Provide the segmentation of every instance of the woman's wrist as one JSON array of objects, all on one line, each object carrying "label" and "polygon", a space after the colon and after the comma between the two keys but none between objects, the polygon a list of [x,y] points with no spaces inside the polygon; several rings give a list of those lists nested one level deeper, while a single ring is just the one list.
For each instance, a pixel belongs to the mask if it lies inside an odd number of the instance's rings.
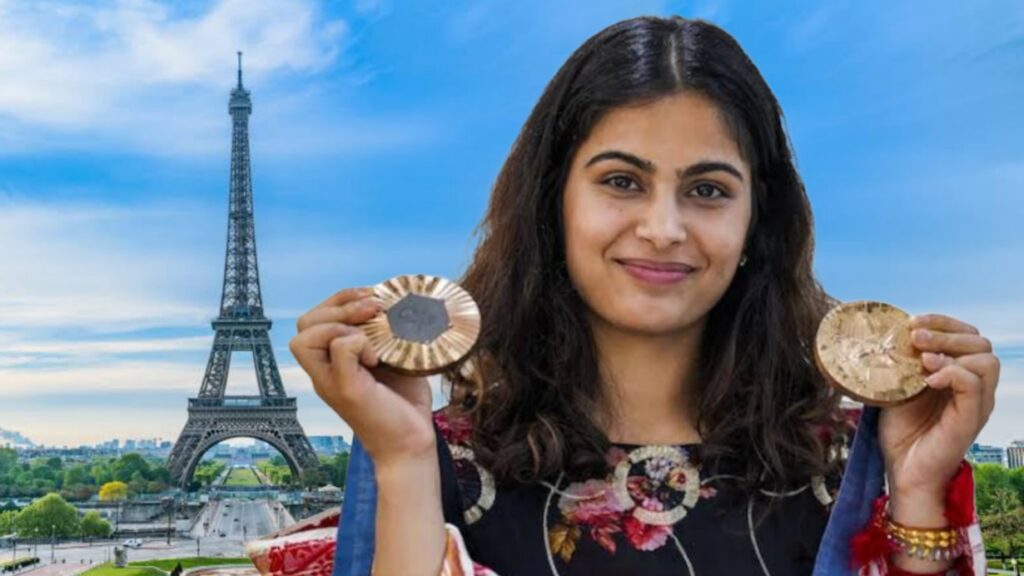
[{"label": "woman's wrist", "polygon": [[380,461],[374,461],[374,471],[379,491],[387,490],[392,487],[402,490],[406,489],[411,484],[422,484],[427,478],[439,476],[439,467],[437,454],[436,449],[423,453],[403,456]]},{"label": "woman's wrist", "polygon": [[892,492],[889,499],[889,514],[891,519],[898,524],[906,526],[912,526],[924,528],[945,528],[949,523],[945,516],[945,489],[937,493],[925,490],[918,491]]},{"label": "woman's wrist", "polygon": [[964,559],[963,555],[971,551],[966,529],[977,521],[974,511],[974,492],[972,469],[966,461],[962,461],[956,473],[939,491],[933,487],[921,486],[910,489],[890,480],[888,492],[874,500],[871,521],[851,539],[851,557],[855,566],[862,567],[873,562],[884,562],[892,574],[901,576],[905,574],[943,574],[954,565],[962,569],[964,561],[970,567],[970,558]]},{"label": "woman's wrist", "polygon": [[[902,526],[921,528],[945,528],[950,526],[945,514],[945,490],[941,491],[938,495],[928,489],[899,493],[895,492],[890,495],[889,504],[889,517],[893,522]],[[892,565],[911,573],[930,574],[952,567],[952,560],[929,560],[913,557],[900,550],[891,556]]]}]

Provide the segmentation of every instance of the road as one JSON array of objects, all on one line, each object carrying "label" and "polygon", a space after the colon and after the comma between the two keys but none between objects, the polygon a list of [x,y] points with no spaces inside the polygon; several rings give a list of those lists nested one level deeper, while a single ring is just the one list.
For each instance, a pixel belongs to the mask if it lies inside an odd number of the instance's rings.
[{"label": "road", "polygon": [[279,511],[283,509],[279,503],[267,500],[225,500],[223,501],[206,505],[212,511],[198,523],[193,531],[193,536],[244,539],[249,539],[275,531],[281,525],[286,524],[288,519]]},{"label": "road", "polygon": [[[289,512],[278,502],[271,500],[249,500],[233,499],[209,502],[189,538],[172,538],[169,546],[165,536],[145,538],[142,547],[127,549],[128,561],[178,557],[193,557],[198,555],[212,557],[245,557],[244,542],[272,532],[295,521]],[[114,543],[69,543],[57,545],[52,552],[49,544],[17,547],[17,557],[35,555],[41,559],[42,565],[37,569],[20,573],[42,576],[72,576],[83,568],[113,560]],[[0,561],[12,559],[15,551],[10,549],[0,550]],[[118,540],[117,545],[121,546],[123,542]]]},{"label": "road", "polygon": [[[53,552],[54,562],[51,562],[51,548],[49,544],[35,547],[18,547],[17,555],[20,557],[30,553],[39,557],[42,563],[36,570],[24,571],[18,574],[33,574],[37,572],[41,576],[57,572],[62,574],[106,562],[112,562],[114,558],[114,544],[108,543],[90,545],[83,543],[69,543],[56,546]],[[172,539],[171,545],[167,546],[165,538],[146,539],[142,547],[127,549],[127,558],[129,562],[133,561],[180,557],[193,557],[199,555],[206,557],[244,557],[245,553],[241,539],[213,538],[200,538],[198,548],[196,539]],[[11,558],[12,549],[0,550],[0,559],[5,560]]]}]

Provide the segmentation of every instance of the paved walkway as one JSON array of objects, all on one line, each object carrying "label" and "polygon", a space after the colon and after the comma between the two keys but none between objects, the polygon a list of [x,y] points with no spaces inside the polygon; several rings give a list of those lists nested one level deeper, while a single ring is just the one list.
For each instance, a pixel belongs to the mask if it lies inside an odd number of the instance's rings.
[{"label": "paved walkway", "polygon": [[30,575],[31,576],[76,576],[94,567],[96,564],[64,563],[57,563],[51,564],[43,564],[31,569],[16,573],[20,576]]}]

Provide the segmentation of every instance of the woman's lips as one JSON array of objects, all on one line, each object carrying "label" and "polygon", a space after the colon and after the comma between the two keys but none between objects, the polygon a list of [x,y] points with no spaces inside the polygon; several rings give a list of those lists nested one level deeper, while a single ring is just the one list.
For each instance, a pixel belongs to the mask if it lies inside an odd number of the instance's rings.
[{"label": "woman's lips", "polygon": [[693,268],[686,265],[675,263],[659,263],[630,260],[618,260],[617,262],[632,276],[640,281],[652,284],[663,285],[671,284],[683,281],[693,272]]}]

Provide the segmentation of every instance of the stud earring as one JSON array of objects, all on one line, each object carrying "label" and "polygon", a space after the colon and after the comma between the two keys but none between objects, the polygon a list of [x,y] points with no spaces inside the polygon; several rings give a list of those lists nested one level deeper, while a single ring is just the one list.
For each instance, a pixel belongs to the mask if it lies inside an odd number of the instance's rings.
[{"label": "stud earring", "polygon": [[745,265],[747,261],[747,256],[744,254],[743,254],[739,262],[739,266],[741,266],[741,267]]}]

